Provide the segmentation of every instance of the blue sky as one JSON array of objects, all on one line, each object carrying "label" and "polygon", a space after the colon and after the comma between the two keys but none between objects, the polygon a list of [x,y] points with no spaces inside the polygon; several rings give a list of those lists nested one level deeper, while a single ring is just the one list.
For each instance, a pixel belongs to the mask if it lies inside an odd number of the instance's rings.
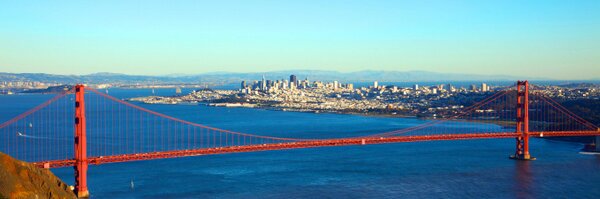
[{"label": "blue sky", "polygon": [[372,70],[394,70],[403,71],[418,70],[459,73],[514,75],[563,79],[581,79],[600,78],[600,0],[560,1],[551,0],[529,1],[517,0],[487,1],[433,1],[429,0],[407,1],[228,1],[8,1],[0,0],[0,72],[39,72],[63,74],[83,74],[102,72],[154,75],[178,73],[198,73],[219,71],[248,72],[300,69],[315,69],[345,71]]}]

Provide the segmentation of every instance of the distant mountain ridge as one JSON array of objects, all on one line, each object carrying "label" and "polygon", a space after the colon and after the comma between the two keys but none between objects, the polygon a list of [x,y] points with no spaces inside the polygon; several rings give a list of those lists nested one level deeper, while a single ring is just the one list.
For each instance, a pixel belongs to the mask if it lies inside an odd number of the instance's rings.
[{"label": "distant mountain ridge", "polygon": [[496,76],[492,75],[457,74],[447,73],[441,73],[422,71],[410,71],[406,72],[398,71],[379,71],[369,70],[353,72],[324,71],[322,70],[286,70],[284,71],[277,71],[258,73],[211,73],[196,75],[197,77],[214,78],[238,79],[239,80],[260,80],[263,75],[268,79],[288,79],[291,74],[296,75],[299,79],[320,80],[330,81],[335,80],[350,82],[383,81],[381,82],[408,82],[431,81],[481,81],[485,80],[490,81],[514,80],[519,79],[528,79],[524,77],[520,77],[501,75]]},{"label": "distant mountain ridge", "polygon": [[35,81],[53,83],[75,84],[76,83],[92,83],[97,84],[101,83],[138,84],[191,83],[235,83],[243,80],[250,81],[262,79],[263,75],[268,79],[288,79],[291,74],[297,75],[298,79],[303,79],[307,78],[311,81],[317,80],[326,81],[336,80],[346,82],[366,82],[371,81],[394,82],[424,82],[447,81],[511,81],[519,79],[542,80],[550,80],[546,78],[532,78],[503,75],[486,75],[443,73],[423,71],[384,71],[368,70],[353,72],[344,72],[320,70],[285,70],[281,71],[261,72],[245,73],[223,72],[215,72],[189,75],[181,74],[176,74],[160,76],[134,75],[101,72],[85,75],[62,75],[39,73],[0,73],[0,81]]}]

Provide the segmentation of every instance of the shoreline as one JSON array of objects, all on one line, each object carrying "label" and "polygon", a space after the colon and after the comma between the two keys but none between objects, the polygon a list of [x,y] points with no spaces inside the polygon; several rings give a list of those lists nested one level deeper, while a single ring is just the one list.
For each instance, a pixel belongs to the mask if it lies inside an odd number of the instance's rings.
[{"label": "shoreline", "polygon": [[[267,106],[259,104],[249,103],[214,103],[200,102],[192,103],[188,102],[168,103],[146,103],[142,101],[130,101],[144,104],[157,105],[155,104],[170,105],[181,105],[185,106],[194,105],[198,105],[214,107],[231,108],[239,108],[258,109],[276,111],[291,112],[306,113],[319,114],[326,113],[330,114],[349,115],[361,116],[370,117],[393,118],[410,118],[422,120],[436,121],[437,120],[446,120],[446,118],[432,117],[424,117],[416,115],[398,114],[389,113],[369,112],[346,111],[330,110],[324,110],[302,109],[282,107]],[[515,124],[515,122],[509,121],[495,121],[489,120],[467,119],[452,119],[453,121],[470,122],[474,122],[491,124],[495,124],[504,128],[510,127]]]}]

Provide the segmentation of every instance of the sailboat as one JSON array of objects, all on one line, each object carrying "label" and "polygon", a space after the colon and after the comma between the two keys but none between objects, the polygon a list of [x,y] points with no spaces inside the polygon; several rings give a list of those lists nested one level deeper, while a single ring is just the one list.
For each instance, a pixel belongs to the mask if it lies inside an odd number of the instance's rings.
[{"label": "sailboat", "polygon": [[155,90],[153,88],[152,90],[152,94],[155,94]]},{"label": "sailboat", "polygon": [[108,89],[105,89],[105,93],[108,94],[109,93]]}]

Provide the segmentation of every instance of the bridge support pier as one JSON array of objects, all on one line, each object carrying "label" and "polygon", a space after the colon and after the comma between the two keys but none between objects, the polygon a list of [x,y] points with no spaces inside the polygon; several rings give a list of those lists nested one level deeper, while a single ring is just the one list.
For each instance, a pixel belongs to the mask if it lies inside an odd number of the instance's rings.
[{"label": "bridge support pier", "polygon": [[[600,152],[600,136],[595,136],[595,150],[596,152]],[[598,131],[600,132],[600,128]]]},{"label": "bridge support pier", "polygon": [[517,105],[516,128],[516,133],[520,135],[516,139],[516,151],[514,155],[510,156],[511,159],[522,160],[536,160],[529,154],[529,95],[529,85],[528,81],[517,81]]},{"label": "bridge support pier", "polygon": [[75,153],[75,164],[74,168],[75,172],[75,192],[78,198],[89,198],[89,192],[87,186],[87,176],[88,162],[87,157],[86,134],[86,122],[85,115],[84,92],[84,85],[78,84],[75,88],[75,142],[74,147]]}]

